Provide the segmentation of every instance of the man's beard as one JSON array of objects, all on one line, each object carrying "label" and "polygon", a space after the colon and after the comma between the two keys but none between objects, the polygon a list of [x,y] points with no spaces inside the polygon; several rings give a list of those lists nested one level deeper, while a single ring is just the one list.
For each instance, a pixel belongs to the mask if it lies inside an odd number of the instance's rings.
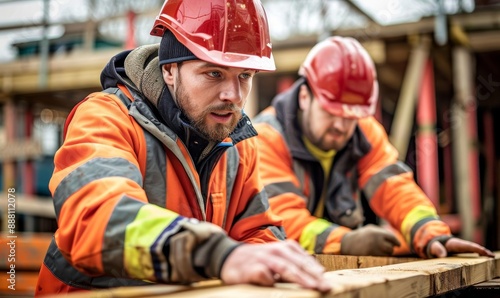
[{"label": "man's beard", "polygon": [[[187,112],[195,108],[194,102],[185,91],[183,84],[178,79],[177,84],[178,87],[175,92],[175,96],[178,106],[182,112],[190,121],[192,126],[209,141],[216,142],[220,142],[229,136],[229,135],[235,128],[242,115],[240,109],[233,104],[222,104],[215,106],[206,107],[200,115],[194,116]],[[212,112],[222,111],[220,110],[229,111],[237,111],[239,112],[234,114],[229,124],[216,123],[215,126],[209,126],[206,122],[207,115],[208,115]]]},{"label": "man's beard", "polygon": [[[346,133],[333,129],[333,131],[327,131],[322,135],[318,135],[313,133],[311,129],[313,127],[312,122],[314,118],[310,109],[307,113],[303,113],[301,116],[303,120],[303,125],[302,129],[304,133],[310,142],[316,147],[326,152],[332,150],[339,151],[344,148],[347,142],[347,138]],[[342,140],[332,141],[328,142],[325,140],[330,132],[335,132],[343,136]]]}]

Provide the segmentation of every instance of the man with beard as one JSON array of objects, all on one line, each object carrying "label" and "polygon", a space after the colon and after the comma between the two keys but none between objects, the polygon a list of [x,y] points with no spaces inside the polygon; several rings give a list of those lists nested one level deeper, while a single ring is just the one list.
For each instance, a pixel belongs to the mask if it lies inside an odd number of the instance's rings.
[{"label": "man with beard", "polygon": [[[494,256],[489,250],[475,243],[452,237],[449,227],[440,220],[432,203],[415,183],[410,169],[404,163],[398,162],[396,149],[389,143],[384,127],[373,118],[378,97],[378,88],[374,64],[368,54],[354,38],[332,37],[319,43],[311,49],[299,71],[300,77],[291,88],[275,97],[270,106],[252,120],[258,132],[260,158],[259,169],[264,182],[272,210],[283,218],[283,224],[288,237],[297,240],[309,253],[322,253],[377,256],[415,253],[424,258],[445,257],[449,253],[474,252],[484,256]],[[366,219],[381,218],[390,223],[390,228],[381,228],[375,219],[370,225]],[[364,216],[372,211],[372,217]]]},{"label": "man with beard", "polygon": [[145,46],[121,53],[111,59],[101,74],[103,91],[91,94],[73,109],[66,121],[64,143],[55,155],[55,170],[50,182],[57,217],[58,227],[41,269],[36,292],[40,295],[123,286],[146,285],[157,283],[188,283],[210,278],[219,278],[227,284],[251,283],[270,286],[278,280],[298,283],[306,288],[327,291],[331,288],[323,278],[323,268],[294,241],[285,241],[280,219],[271,213],[256,167],[257,161],[255,131],[243,108],[252,86],[253,76],[259,71],[273,71],[275,67],[272,55],[266,15],[259,0],[166,0],[150,34],[162,37],[160,44]]}]

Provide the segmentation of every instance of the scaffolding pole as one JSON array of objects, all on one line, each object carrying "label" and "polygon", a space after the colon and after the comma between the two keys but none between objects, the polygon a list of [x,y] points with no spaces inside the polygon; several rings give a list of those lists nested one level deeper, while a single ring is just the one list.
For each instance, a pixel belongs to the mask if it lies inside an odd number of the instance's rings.
[{"label": "scaffolding pole", "polygon": [[471,148],[472,142],[476,138],[477,131],[473,131],[477,128],[475,113],[476,113],[475,97],[473,96],[472,75],[473,71],[471,55],[467,49],[459,45],[453,49],[454,81],[455,96],[451,111],[450,125],[452,133],[453,165],[455,174],[455,192],[457,200],[457,205],[460,216],[461,224],[461,237],[467,240],[474,241],[479,243],[483,242],[480,235],[477,230],[476,223],[480,213],[480,201],[478,185],[478,169],[477,150]]},{"label": "scaffolding pole", "polygon": [[433,64],[429,58],[425,67],[417,110],[417,121],[416,152],[417,181],[422,189],[434,204],[438,211],[440,206],[439,197],[439,181],[438,158],[438,151],[436,129],[436,107],[434,83]]},{"label": "scaffolding pole", "polygon": [[390,132],[390,141],[398,151],[400,160],[405,160],[412,132],[418,92],[424,68],[429,54],[430,41],[429,37],[420,37],[418,42],[411,51],[402,86]]}]

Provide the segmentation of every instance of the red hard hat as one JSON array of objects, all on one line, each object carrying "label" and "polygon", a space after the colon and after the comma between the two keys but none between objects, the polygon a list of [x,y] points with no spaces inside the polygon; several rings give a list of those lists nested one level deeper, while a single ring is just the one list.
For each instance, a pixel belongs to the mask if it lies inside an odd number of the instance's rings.
[{"label": "red hard hat", "polygon": [[181,43],[185,46],[197,57],[202,60],[225,66],[268,71],[276,70],[271,50],[271,45],[267,17],[260,0],[166,0],[154,24],[151,35],[162,37],[166,29],[170,30]]},{"label": "red hard hat", "polygon": [[373,62],[369,55],[357,40],[347,37],[331,37],[314,46],[308,54],[299,71],[299,74],[305,77],[314,95],[319,101],[323,108],[333,115],[349,118],[360,118],[369,116],[374,114],[378,97],[378,86],[375,67]]}]

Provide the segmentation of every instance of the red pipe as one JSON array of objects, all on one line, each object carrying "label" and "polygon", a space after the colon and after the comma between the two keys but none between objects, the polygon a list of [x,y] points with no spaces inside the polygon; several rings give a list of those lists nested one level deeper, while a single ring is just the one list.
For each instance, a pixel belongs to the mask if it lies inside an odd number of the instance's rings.
[{"label": "red pipe", "polygon": [[495,183],[495,150],[494,129],[494,125],[493,116],[491,111],[485,111],[483,115],[484,139],[485,155],[486,163],[486,167],[485,188],[489,195],[491,195],[494,193]]},{"label": "red pipe", "polygon": [[[35,190],[35,174],[34,165],[32,160],[26,160],[24,165],[23,176],[24,187],[23,192],[26,194],[34,194]],[[33,114],[31,106],[27,106],[25,112],[24,110],[25,116],[25,129],[23,138],[27,140],[32,139],[32,130],[34,123]]]},{"label": "red pipe", "polygon": [[439,183],[438,160],[438,154],[437,137],[435,129],[436,125],[436,107],[434,81],[433,66],[432,62],[429,58],[426,63],[423,75],[420,95],[418,103],[416,120],[418,128],[416,139],[416,164],[417,180],[420,186],[439,211]]},{"label": "red pipe", "polygon": [[290,76],[286,76],[286,77],[279,78],[277,84],[277,94],[285,91],[292,86],[294,82],[294,78]]},{"label": "red pipe", "polygon": [[[442,138],[443,154],[443,166],[444,186],[445,198],[443,208],[441,209],[443,213],[452,213],[455,209],[456,204],[454,202],[454,188],[453,184],[454,178],[452,162],[451,135],[451,130],[448,119],[443,120],[443,128],[444,130]],[[450,111],[448,109],[448,114]]]},{"label": "red pipe", "polygon": [[[494,209],[492,210],[484,210],[487,217],[483,223],[487,224],[494,223],[496,218],[495,213],[494,207],[495,184],[496,179],[495,174],[496,169],[495,152],[495,142],[494,137],[495,133],[494,128],[494,123],[493,116],[491,111],[484,111],[483,116],[484,142],[485,168],[486,168],[484,188],[483,196],[485,204],[482,205],[487,208],[489,207]],[[496,239],[494,235],[492,240]],[[483,240],[488,241],[487,238]],[[485,243],[486,245],[489,243]]]},{"label": "red pipe", "polygon": [[136,15],[131,9],[127,14],[127,18],[128,28],[125,45],[125,49],[132,49],[136,47],[135,32],[135,19]]}]

